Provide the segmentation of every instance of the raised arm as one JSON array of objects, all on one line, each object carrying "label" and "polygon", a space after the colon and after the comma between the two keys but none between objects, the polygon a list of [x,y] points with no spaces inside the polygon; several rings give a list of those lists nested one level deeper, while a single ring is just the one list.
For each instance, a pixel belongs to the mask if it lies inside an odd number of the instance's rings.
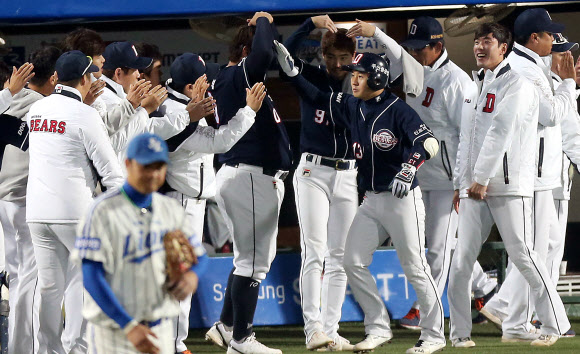
[{"label": "raised arm", "polygon": [[243,65],[249,81],[249,85],[253,85],[254,83],[263,81],[272,61],[274,58],[274,53],[272,47],[272,42],[274,39],[272,27],[271,28],[272,19],[271,15],[258,11],[250,21],[248,25],[253,25],[255,22],[256,30],[253,38],[251,51],[244,61]]}]

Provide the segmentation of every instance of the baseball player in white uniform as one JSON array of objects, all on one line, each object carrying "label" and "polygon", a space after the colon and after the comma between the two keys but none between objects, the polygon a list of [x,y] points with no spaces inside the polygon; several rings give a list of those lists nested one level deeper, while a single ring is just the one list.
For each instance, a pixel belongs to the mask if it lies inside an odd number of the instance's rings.
[{"label": "baseball player in white uniform", "polygon": [[[86,346],[83,337],[83,326],[78,326],[78,336],[70,348],[64,348],[61,339],[63,321],[61,307],[65,288],[74,289],[82,286],[80,268],[69,263],[69,255],[74,245],[77,223],[91,203],[98,177],[104,187],[109,188],[122,184],[122,173],[108,138],[102,119],[94,109],[81,102],[90,88],[90,73],[99,69],[91,64],[92,60],[79,51],[65,52],[57,61],[56,70],[60,83],[53,94],[35,103],[31,108],[27,117],[30,133],[30,160],[27,193],[26,218],[31,232],[38,269],[40,301],[39,326],[39,353],[85,352]],[[81,301],[76,309],[69,309],[69,313],[80,317]],[[66,323],[75,322],[70,317]]]},{"label": "baseball player in white uniform", "polygon": [[[216,196],[215,173],[213,167],[213,153],[225,153],[237,142],[254,123],[255,113],[261,105],[261,100],[265,96],[264,85],[258,85],[246,99],[247,106],[238,110],[237,114],[226,124],[217,129],[208,126],[203,117],[197,124],[190,124],[183,132],[168,140],[170,151],[166,182],[162,189],[165,194],[179,201],[185,209],[188,222],[192,231],[192,244],[202,244],[206,198]],[[193,98],[201,100],[208,85],[206,75],[214,75],[215,67],[209,66],[196,54],[184,53],[176,58],[170,68],[171,78],[167,88],[169,95],[158,111],[161,114],[186,112],[187,105]],[[177,318],[176,329],[175,352],[190,354],[184,342],[188,335],[191,295],[180,302],[180,312]],[[197,93],[195,86],[201,83],[204,88]],[[213,113],[213,101],[209,108],[208,114]]]},{"label": "baseball player in white uniform", "polygon": [[[26,222],[26,190],[28,177],[29,155],[27,151],[22,151],[14,146],[7,145],[4,150],[0,172],[0,222],[4,231],[6,250],[6,269],[9,274],[10,294],[9,301],[11,310],[9,317],[9,353],[34,353],[38,346],[37,339],[33,332],[38,326],[38,301],[34,301],[37,279],[37,270],[34,250],[29,228]],[[0,118],[14,117],[26,122],[26,115],[33,103],[52,93],[56,84],[55,64],[61,53],[58,48],[47,46],[32,54],[31,61],[35,66],[35,75],[30,79],[28,86],[15,95],[11,106]]]},{"label": "baseball player in white uniform", "polygon": [[[394,68],[403,67],[403,47],[407,47],[410,53],[423,67],[423,90],[419,96],[407,95],[406,101],[419,115],[439,140],[440,154],[437,158],[426,161],[418,173],[418,177],[425,206],[425,236],[428,249],[427,259],[440,296],[444,291],[451,262],[451,252],[454,247],[458,216],[453,209],[453,177],[462,115],[471,114],[474,108],[477,95],[477,87],[465,72],[449,59],[443,40],[443,29],[437,20],[431,17],[418,17],[412,22],[407,40],[400,45],[379,29],[374,26],[359,20],[349,31],[350,36],[374,37],[382,45]],[[478,299],[491,292],[497,285],[496,280],[490,280],[476,261],[473,276],[474,291]],[[400,320],[401,326],[411,329],[419,329],[419,305],[417,300],[407,315]]]},{"label": "baseball player in white uniform", "polygon": [[495,23],[481,25],[476,31],[474,41],[474,52],[477,64],[482,69],[473,76],[478,85],[479,93],[474,114],[463,116],[462,123],[455,185],[461,186],[456,193],[459,212],[458,240],[450,271],[448,295],[451,319],[450,337],[454,347],[472,347],[476,344],[471,340],[470,285],[469,280],[476,260],[493,224],[497,225],[510,259],[525,277],[533,292],[533,298],[540,318],[545,325],[542,329],[542,335],[533,341],[531,345],[546,346],[554,344],[562,333],[569,329],[570,325],[565,315],[564,308],[554,286],[549,280],[549,274],[543,261],[530,246],[532,234],[532,211],[535,156],[527,153],[526,148],[536,141],[539,96],[531,83],[517,74],[504,57],[512,36],[505,27]]},{"label": "baseball player in white uniform", "polygon": [[[82,261],[83,280],[87,295],[82,313],[89,322],[88,337],[89,353],[108,353],[119,354],[140,353],[173,354],[174,350],[172,318],[180,312],[177,300],[181,300],[196,290],[197,276],[191,271],[184,274],[182,279],[170,292],[166,287],[166,264],[163,238],[168,231],[181,230],[187,235],[192,235],[191,224],[185,211],[175,200],[155,192],[163,183],[169,159],[166,143],[156,135],[145,133],[135,137],[128,146],[126,165],[128,178],[122,187],[113,189],[100,196],[90,208],[84,221],[79,226],[79,235],[76,241],[74,257]],[[203,248],[197,243],[196,252]]]},{"label": "baseball player in white uniform", "polygon": [[[558,187],[552,190],[555,208],[555,214],[548,218],[541,214],[537,213],[538,219],[536,228],[537,238],[541,237],[545,238],[541,242],[536,244],[541,248],[537,251],[546,257],[546,265],[550,273],[552,281],[556,286],[559,276],[559,266],[563,256],[565,236],[567,223],[568,201],[570,197],[571,182],[570,175],[570,159],[577,164],[580,160],[578,142],[578,116],[576,104],[564,113],[555,127],[561,130],[562,148],[564,153],[560,162],[544,159],[544,167],[548,164],[554,169],[561,171]],[[570,43],[559,33],[553,33],[554,39],[552,48],[551,81],[556,92],[563,81],[557,73],[560,67],[564,65],[564,61],[568,60],[568,70],[572,70],[572,61],[567,55],[568,50],[573,49],[576,43]],[[521,292],[521,288],[506,283],[485,309],[489,318],[500,325],[506,319],[512,310],[508,304],[514,292]],[[536,316],[532,323],[538,328],[542,325]],[[570,329],[561,336],[572,336],[574,330]],[[508,276],[508,281],[512,281],[515,274]],[[536,332],[526,324],[526,330]],[[556,138],[559,133],[550,131]],[[543,57],[542,60],[550,58]]]},{"label": "baseball player in white uniform", "polygon": [[[562,62],[562,83],[554,92],[550,72],[550,65],[545,63],[542,57],[549,57],[553,40],[551,33],[560,33],[564,26],[553,22],[545,9],[538,8],[524,11],[516,20],[514,29],[515,41],[513,50],[508,57],[512,68],[532,83],[539,96],[539,121],[536,148],[536,167],[533,204],[534,230],[532,244],[540,259],[550,268],[546,263],[550,237],[557,238],[561,235],[558,223],[554,222],[557,218],[552,191],[561,185],[562,163],[562,142],[560,122],[564,116],[576,111],[574,72],[574,64],[571,55]],[[540,335],[530,324],[533,310],[529,291],[522,291],[527,285],[524,278],[517,269],[512,269],[504,283],[509,285],[507,299],[508,304],[507,317],[502,321],[503,341],[531,341]],[[569,328],[558,328],[556,334],[563,335]],[[566,312],[556,314],[559,318],[566,318]]]}]

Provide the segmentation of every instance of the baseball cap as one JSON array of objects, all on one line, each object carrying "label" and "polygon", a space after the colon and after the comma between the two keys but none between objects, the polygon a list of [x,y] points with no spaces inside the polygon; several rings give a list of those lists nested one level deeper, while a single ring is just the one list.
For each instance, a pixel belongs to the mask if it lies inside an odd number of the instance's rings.
[{"label": "baseball cap", "polygon": [[541,8],[527,9],[516,18],[514,26],[514,35],[517,37],[526,37],[534,33],[546,32],[553,33],[561,33],[565,27],[563,24],[553,22],[547,10]]},{"label": "baseball cap", "polygon": [[208,81],[213,81],[219,70],[219,64],[211,63],[206,64],[202,58],[196,54],[190,53],[184,53],[175,59],[170,68],[170,75],[173,82],[178,85],[183,85],[192,84],[202,75],[206,74]]},{"label": "baseball cap", "polygon": [[117,68],[129,68],[141,70],[146,68],[152,64],[153,60],[152,58],[144,57],[139,56],[135,47],[131,42],[113,42],[106,47],[103,54],[105,61],[103,68],[109,70],[113,70]]},{"label": "baseball cap", "polygon": [[573,42],[569,42],[567,38],[560,33],[553,33],[554,40],[552,44],[552,52],[561,52],[572,51],[578,49],[579,46],[578,43]]},{"label": "baseball cap", "polygon": [[82,52],[77,50],[74,50],[63,53],[57,60],[55,66],[55,70],[57,73],[59,81],[64,82],[80,78],[87,73],[99,72],[99,68],[93,64],[93,60]]},{"label": "baseball cap", "polygon": [[168,152],[168,147],[165,141],[157,135],[150,133],[145,133],[138,135],[131,140],[127,148],[127,158],[130,159],[135,160],[142,165],[148,165],[157,162],[163,162],[168,163],[169,159]]},{"label": "baseball cap", "polygon": [[435,18],[426,16],[422,16],[417,18],[412,22],[407,39],[401,43],[401,46],[413,49],[422,49],[431,43],[438,42],[443,40],[443,29],[440,23]]}]

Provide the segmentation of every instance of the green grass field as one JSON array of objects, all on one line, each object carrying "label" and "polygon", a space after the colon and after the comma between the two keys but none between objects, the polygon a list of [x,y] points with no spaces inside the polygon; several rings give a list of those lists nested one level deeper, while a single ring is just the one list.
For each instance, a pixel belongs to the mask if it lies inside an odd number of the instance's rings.
[{"label": "green grass field", "polygon": [[[451,347],[451,343],[448,339],[445,352],[467,352],[471,354],[480,353],[515,353],[538,352],[563,353],[580,353],[580,318],[573,318],[572,327],[579,335],[573,338],[561,338],[554,346],[547,348],[530,347],[529,343],[501,343],[501,332],[492,324],[474,325],[472,338],[476,343],[476,347],[468,349],[457,349]],[[271,347],[280,349],[286,354],[297,353],[308,353],[305,347],[302,326],[277,326],[275,327],[256,327],[255,329],[258,340]],[[420,332],[407,330],[393,325],[394,336],[392,343],[376,349],[374,353],[403,353],[415,344]],[[204,340],[205,329],[203,330],[191,330],[187,343],[188,347],[193,354],[208,353],[224,353],[221,348],[211,345]],[[364,328],[362,323],[341,323],[339,332],[353,343],[360,341],[364,335]]]}]

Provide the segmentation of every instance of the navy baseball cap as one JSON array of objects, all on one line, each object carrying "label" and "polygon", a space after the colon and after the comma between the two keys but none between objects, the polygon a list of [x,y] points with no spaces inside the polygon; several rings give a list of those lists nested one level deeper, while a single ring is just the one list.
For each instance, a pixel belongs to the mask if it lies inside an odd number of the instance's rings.
[{"label": "navy baseball cap", "polygon": [[435,18],[426,16],[422,16],[417,18],[412,22],[407,39],[401,43],[401,46],[413,49],[421,49],[427,46],[428,44],[438,42],[443,40],[443,29],[440,23]]},{"label": "navy baseball cap", "polygon": [[103,66],[104,69],[113,70],[117,68],[128,68],[141,70],[147,68],[152,64],[153,60],[152,58],[144,57],[139,56],[135,47],[131,42],[113,42],[106,47],[103,55],[105,59],[105,62]]},{"label": "navy baseball cap", "polygon": [[219,70],[219,64],[211,63],[206,64],[202,58],[196,54],[190,53],[184,53],[175,59],[170,68],[170,75],[173,82],[178,85],[182,85],[193,84],[202,75],[206,74],[209,82],[213,81]]},{"label": "navy baseball cap", "polygon": [[93,60],[82,52],[77,50],[74,50],[63,53],[57,60],[55,66],[55,70],[57,73],[59,81],[64,82],[80,78],[87,73],[99,72],[99,68],[93,64]]},{"label": "navy baseball cap", "polygon": [[553,22],[547,10],[541,8],[527,9],[516,18],[514,26],[514,35],[517,37],[527,37],[533,33],[549,32],[550,33],[561,33],[566,27],[562,24]]},{"label": "navy baseball cap", "polygon": [[148,165],[157,162],[169,163],[168,147],[165,141],[157,135],[150,133],[144,133],[139,135],[138,135],[131,140],[127,148],[127,158],[130,159],[135,160],[142,165]]},{"label": "navy baseball cap", "polygon": [[560,52],[572,51],[577,50],[579,46],[578,43],[573,42],[569,42],[567,38],[560,33],[553,33],[554,40],[552,43],[552,52]]}]

